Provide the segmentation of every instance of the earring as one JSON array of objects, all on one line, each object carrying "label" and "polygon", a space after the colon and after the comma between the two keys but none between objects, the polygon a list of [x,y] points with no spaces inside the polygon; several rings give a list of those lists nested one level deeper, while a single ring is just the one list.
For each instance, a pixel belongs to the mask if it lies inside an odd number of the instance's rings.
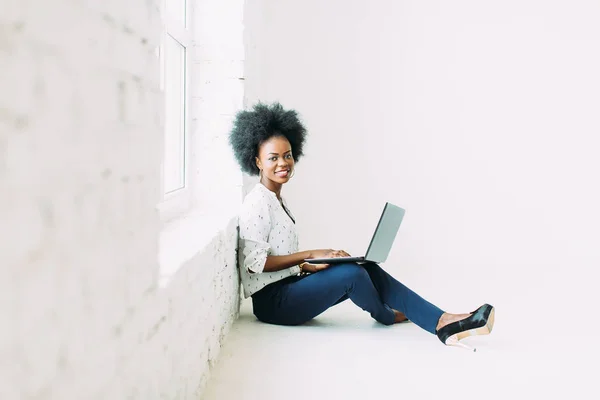
[{"label": "earring", "polygon": [[292,179],[295,174],[295,169],[296,168],[292,169],[292,173],[290,175],[289,179]]}]

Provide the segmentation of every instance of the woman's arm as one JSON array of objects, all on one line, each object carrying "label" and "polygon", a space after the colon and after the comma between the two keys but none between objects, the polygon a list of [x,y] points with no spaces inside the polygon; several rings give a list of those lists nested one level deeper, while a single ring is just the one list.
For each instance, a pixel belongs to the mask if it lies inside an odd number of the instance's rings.
[{"label": "woman's arm", "polygon": [[[273,272],[292,267],[301,263],[306,259],[313,258],[349,257],[350,255],[346,252],[342,250],[322,249],[305,251],[282,256],[267,256],[263,272]],[[328,267],[328,264],[320,264],[318,265],[308,264],[305,270],[312,272],[323,269]]]},{"label": "woman's arm", "polygon": [[288,268],[292,267],[301,263],[307,258],[311,258],[311,251],[304,251],[302,252],[294,253],[289,255],[277,256],[268,256],[266,260],[263,272],[273,272],[282,270]]}]

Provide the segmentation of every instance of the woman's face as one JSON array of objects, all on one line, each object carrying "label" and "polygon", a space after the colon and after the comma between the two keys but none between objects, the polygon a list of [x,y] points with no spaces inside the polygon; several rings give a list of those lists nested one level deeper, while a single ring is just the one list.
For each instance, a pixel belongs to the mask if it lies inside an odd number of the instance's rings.
[{"label": "woman's face", "polygon": [[292,173],[294,166],[294,160],[290,143],[284,136],[274,136],[262,143],[259,148],[259,153],[256,162],[259,169],[262,169],[262,184],[282,184],[288,182]]}]

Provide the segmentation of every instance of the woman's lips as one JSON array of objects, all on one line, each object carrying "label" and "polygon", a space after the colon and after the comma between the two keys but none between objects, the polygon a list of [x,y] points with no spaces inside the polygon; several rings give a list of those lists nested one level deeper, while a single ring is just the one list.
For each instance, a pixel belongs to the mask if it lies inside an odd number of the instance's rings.
[{"label": "woman's lips", "polygon": [[276,175],[282,177],[287,177],[289,173],[289,170],[281,170],[283,171],[279,171],[275,172]]}]

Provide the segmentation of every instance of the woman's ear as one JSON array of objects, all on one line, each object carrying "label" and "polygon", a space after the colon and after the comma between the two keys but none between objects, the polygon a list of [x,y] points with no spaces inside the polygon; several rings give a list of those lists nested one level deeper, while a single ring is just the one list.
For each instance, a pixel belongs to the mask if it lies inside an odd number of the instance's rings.
[{"label": "woman's ear", "polygon": [[262,169],[262,164],[259,158],[257,157],[256,156],[255,160],[257,168],[260,170]]}]

